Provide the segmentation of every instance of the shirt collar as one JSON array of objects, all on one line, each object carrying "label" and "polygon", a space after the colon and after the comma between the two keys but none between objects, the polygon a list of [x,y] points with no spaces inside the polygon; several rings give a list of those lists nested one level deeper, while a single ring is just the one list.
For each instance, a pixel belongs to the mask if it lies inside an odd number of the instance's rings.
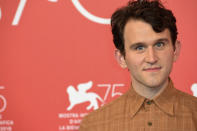
[{"label": "shirt collar", "polygon": [[[174,116],[174,102],[175,98],[174,93],[175,95],[175,90],[173,86],[172,80],[170,79],[169,78],[169,83],[168,85],[161,94],[152,100],[157,105],[160,110],[169,115]],[[144,102],[145,102],[146,98],[142,96],[135,92],[133,88],[131,86],[131,89],[129,91],[129,97],[128,102],[130,106],[129,109],[130,107],[130,113],[132,118],[138,111],[139,111]]]},{"label": "shirt collar", "polygon": [[131,87],[129,91],[128,103],[129,105],[129,110],[131,117],[135,116],[135,115],[139,110],[140,108],[143,104],[146,98],[142,96],[135,92],[135,91],[131,85]]},{"label": "shirt collar", "polygon": [[174,106],[176,95],[175,97],[176,92],[175,94],[176,89],[174,88],[173,83],[171,79],[169,79],[169,83],[166,89],[164,89],[164,91],[157,97],[152,100],[155,102],[155,103],[161,110],[169,115],[174,116]]}]

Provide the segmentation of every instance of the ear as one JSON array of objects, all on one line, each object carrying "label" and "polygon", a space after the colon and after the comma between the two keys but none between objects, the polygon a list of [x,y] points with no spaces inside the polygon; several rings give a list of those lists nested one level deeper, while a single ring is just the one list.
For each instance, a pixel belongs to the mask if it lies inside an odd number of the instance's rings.
[{"label": "ear", "polygon": [[127,65],[124,57],[121,53],[120,50],[116,49],[118,50],[115,50],[115,57],[117,61],[122,68],[127,68]]},{"label": "ear", "polygon": [[181,46],[181,45],[180,41],[176,40],[175,45],[174,58],[174,63],[178,58],[180,54]]}]

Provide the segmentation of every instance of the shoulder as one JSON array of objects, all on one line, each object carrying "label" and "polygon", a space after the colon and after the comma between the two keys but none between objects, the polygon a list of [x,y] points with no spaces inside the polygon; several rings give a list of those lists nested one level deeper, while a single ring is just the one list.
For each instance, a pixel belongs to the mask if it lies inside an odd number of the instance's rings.
[{"label": "shoulder", "polygon": [[83,125],[85,124],[89,125],[94,123],[95,125],[98,121],[99,123],[103,122],[107,123],[106,122],[111,120],[115,117],[122,114],[124,111],[124,110],[126,103],[128,95],[128,92],[126,92],[126,93],[109,103],[103,106],[96,110],[91,112],[86,116],[83,119],[81,124]]},{"label": "shoulder", "polygon": [[196,112],[197,110],[197,97],[195,97],[191,95],[184,92],[180,91],[176,89],[177,95],[177,99],[178,103],[186,109],[187,108],[188,109]]}]

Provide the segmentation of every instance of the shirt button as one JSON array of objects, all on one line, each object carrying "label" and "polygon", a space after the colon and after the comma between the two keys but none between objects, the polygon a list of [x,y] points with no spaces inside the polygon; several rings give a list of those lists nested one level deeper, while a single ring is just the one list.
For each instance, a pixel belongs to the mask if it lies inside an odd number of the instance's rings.
[{"label": "shirt button", "polygon": [[151,105],[151,101],[147,101],[147,104],[150,105]]},{"label": "shirt button", "polygon": [[152,122],[148,122],[148,126],[152,126]]}]

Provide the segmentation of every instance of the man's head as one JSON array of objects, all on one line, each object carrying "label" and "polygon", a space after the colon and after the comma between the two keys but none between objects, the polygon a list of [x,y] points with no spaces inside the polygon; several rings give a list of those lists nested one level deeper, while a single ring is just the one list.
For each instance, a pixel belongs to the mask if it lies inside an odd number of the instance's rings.
[{"label": "man's head", "polygon": [[154,87],[159,87],[165,86],[168,82],[168,78],[172,68],[173,63],[177,58],[179,56],[180,46],[179,42],[177,42],[177,34],[176,21],[171,11],[166,9],[157,1],[148,1],[146,0],[141,2],[137,1],[129,2],[128,6],[123,7],[115,12],[112,16],[112,31],[114,39],[115,44],[117,49],[116,52],[116,56],[117,60],[122,68],[128,68],[132,77],[132,83],[137,86]]},{"label": "man's head", "polygon": [[149,1],[151,0],[139,0],[135,1],[132,1],[128,2],[128,5],[121,8],[120,8],[113,13],[111,20],[111,24],[113,37],[113,41],[115,45],[116,48],[124,55],[125,55],[124,41],[124,36],[123,38],[124,33],[124,29],[126,24],[130,19],[141,20],[151,25],[154,31],[158,33],[164,31],[165,28],[169,29],[173,45],[174,47],[177,38],[177,34],[176,19],[173,15],[171,11],[167,9],[157,0]]}]

